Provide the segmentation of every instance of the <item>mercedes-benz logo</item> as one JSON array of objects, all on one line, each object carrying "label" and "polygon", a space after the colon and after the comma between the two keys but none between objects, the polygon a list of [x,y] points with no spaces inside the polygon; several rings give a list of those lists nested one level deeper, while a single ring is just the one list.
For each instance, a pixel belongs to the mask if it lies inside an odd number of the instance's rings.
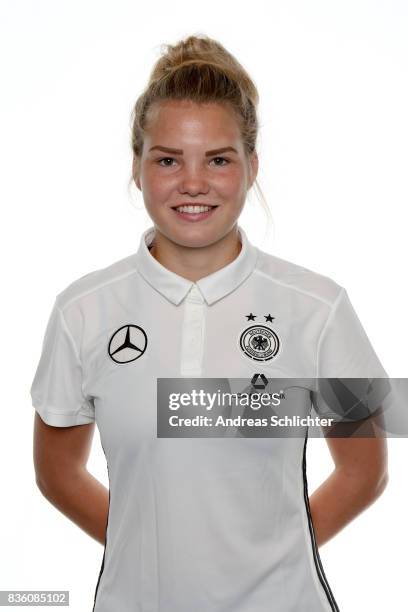
[{"label": "mercedes-benz logo", "polygon": [[147,336],[145,332],[140,326],[132,324],[127,324],[116,330],[109,341],[108,349],[108,353],[112,360],[117,363],[127,363],[135,360],[141,357],[145,351],[147,346]]}]

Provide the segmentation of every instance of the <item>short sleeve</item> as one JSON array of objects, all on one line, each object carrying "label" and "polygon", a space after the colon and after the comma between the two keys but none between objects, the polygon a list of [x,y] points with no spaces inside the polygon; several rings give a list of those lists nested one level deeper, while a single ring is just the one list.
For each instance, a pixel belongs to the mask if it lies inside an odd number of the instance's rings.
[{"label": "short sleeve", "polygon": [[385,404],[391,388],[387,373],[383,367],[357,315],[344,288],[342,288],[333,306],[320,336],[317,351],[317,371],[316,390],[312,396],[313,407],[320,416],[333,418],[335,422],[361,420],[377,412]]},{"label": "short sleeve", "polygon": [[80,358],[71,333],[64,318],[63,313],[56,300],[52,309],[46,328],[43,340],[41,353],[30,391],[33,406],[45,423],[53,426],[64,427],[91,423],[95,420],[93,399],[84,397],[82,386],[82,368]]}]

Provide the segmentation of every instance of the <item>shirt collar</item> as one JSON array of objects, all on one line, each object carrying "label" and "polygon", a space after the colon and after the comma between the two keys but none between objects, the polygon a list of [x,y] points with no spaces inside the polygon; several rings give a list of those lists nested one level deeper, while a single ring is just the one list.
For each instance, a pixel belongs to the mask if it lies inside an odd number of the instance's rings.
[{"label": "shirt collar", "polygon": [[[197,286],[206,302],[210,305],[235,290],[253,272],[258,256],[258,249],[250,243],[244,230],[238,224],[238,232],[242,246],[239,255],[227,265],[211,274],[196,281]],[[138,250],[135,255],[136,267],[145,280],[153,287],[177,306],[184,298],[195,283],[171,271],[165,267],[153,257],[148,248],[155,235],[155,230],[153,226],[142,233]]]}]

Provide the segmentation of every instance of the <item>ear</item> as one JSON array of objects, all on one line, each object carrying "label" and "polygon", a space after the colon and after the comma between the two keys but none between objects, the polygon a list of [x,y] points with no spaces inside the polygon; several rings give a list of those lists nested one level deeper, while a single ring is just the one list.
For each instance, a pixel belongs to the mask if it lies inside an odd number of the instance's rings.
[{"label": "ear", "polygon": [[256,151],[254,151],[250,156],[250,168],[249,185],[249,189],[253,184],[256,179],[258,171],[259,165],[259,161],[258,156]]},{"label": "ear", "polygon": [[134,181],[139,190],[141,191],[140,172],[139,173],[140,167],[140,166],[138,158],[134,155],[133,156],[132,169],[132,173]]}]

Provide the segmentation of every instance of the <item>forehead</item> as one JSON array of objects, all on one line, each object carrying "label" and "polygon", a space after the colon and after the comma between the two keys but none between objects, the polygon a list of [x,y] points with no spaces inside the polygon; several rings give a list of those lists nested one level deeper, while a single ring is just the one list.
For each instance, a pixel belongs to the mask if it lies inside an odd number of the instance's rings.
[{"label": "forehead", "polygon": [[228,103],[211,102],[207,103],[199,103],[188,100],[164,100],[153,104],[149,109],[145,132],[145,138],[151,141],[163,136],[180,140],[193,141],[197,139],[201,144],[207,141],[217,139],[225,139],[231,141],[238,142],[241,137],[240,129],[236,114]]}]

